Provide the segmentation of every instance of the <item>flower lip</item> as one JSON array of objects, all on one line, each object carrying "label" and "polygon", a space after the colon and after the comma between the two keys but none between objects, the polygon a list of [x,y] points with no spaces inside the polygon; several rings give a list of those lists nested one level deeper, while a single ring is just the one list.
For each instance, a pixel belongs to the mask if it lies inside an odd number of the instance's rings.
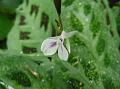
[{"label": "flower lip", "polygon": [[57,45],[57,42],[52,42],[50,46],[51,47],[55,47],[53,46]]},{"label": "flower lip", "polygon": [[45,56],[51,55],[55,54],[58,48],[57,42],[57,38],[55,37],[49,37],[51,38],[46,38],[48,39],[44,40],[41,46],[41,50]]}]

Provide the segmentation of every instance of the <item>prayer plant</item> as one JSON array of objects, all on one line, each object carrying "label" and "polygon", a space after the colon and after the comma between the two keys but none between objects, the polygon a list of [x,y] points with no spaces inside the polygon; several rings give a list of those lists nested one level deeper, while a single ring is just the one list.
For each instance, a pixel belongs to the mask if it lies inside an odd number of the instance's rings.
[{"label": "prayer plant", "polygon": [[[16,15],[14,23],[12,27],[8,27],[10,23],[6,25],[10,30],[7,36],[7,49],[0,49],[0,89],[120,89],[120,38],[119,30],[120,26],[120,3],[116,6],[110,7],[108,0],[23,0],[15,11]],[[0,37],[4,35],[0,33]],[[0,16],[0,23],[2,20]]]}]

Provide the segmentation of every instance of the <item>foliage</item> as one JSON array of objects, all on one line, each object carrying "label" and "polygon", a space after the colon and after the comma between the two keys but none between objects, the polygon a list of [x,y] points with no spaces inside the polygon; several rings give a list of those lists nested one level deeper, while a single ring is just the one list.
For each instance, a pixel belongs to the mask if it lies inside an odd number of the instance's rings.
[{"label": "foliage", "polygon": [[[46,38],[52,35],[52,32],[55,33],[54,30],[56,27],[55,19],[57,19],[57,13],[54,6],[53,0],[24,0],[22,4],[16,9],[16,18],[14,24],[7,37],[7,47],[6,51],[0,51],[0,89],[9,89],[5,87],[10,85],[14,89],[120,89],[120,54],[119,49],[120,43],[119,30],[118,30],[120,23],[118,18],[120,18],[119,13],[120,8],[116,7],[110,8],[107,0],[62,0],[62,10],[61,15],[63,27],[64,30],[70,32],[68,31],[76,30],[80,32],[76,35],[70,39],[71,47],[71,53],[67,62],[59,60],[59,59],[56,55],[51,57],[46,57],[41,53],[40,48],[42,42]],[[6,86],[1,83],[5,82]]]},{"label": "foliage", "polygon": [[[50,36],[51,30],[49,29],[52,29],[52,25],[50,24],[54,24],[53,22],[55,17],[56,17],[55,9],[52,1],[50,0],[46,2],[42,0],[41,1],[35,0],[29,0],[29,2],[25,1],[17,9],[17,15],[16,19],[15,24],[12,29],[8,36],[8,42],[7,40],[8,47],[8,51],[12,52],[14,54],[18,54],[22,53],[20,52],[27,53],[27,50],[32,50],[32,52],[38,52],[40,48],[40,46],[42,42],[46,37]],[[51,8],[49,8],[45,7],[47,6]],[[47,32],[44,31],[47,30]],[[52,10],[49,10],[50,9]]]},{"label": "foliage", "polygon": [[[18,6],[20,4],[21,0],[0,0],[0,40],[4,39],[4,37],[5,39],[7,35],[11,28],[13,24],[13,21],[15,10]],[[7,23],[7,27],[6,25]]]}]

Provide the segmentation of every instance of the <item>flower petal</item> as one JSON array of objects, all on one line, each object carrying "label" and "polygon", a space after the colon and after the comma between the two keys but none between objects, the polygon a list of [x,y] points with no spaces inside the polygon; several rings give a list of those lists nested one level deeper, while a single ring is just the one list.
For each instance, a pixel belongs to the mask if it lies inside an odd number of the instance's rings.
[{"label": "flower petal", "polygon": [[65,48],[63,44],[59,46],[61,47],[58,48],[58,55],[61,60],[67,61],[68,57],[68,52],[66,48]]},{"label": "flower petal", "polygon": [[60,36],[60,38],[61,36],[63,40],[64,39],[66,34],[67,33],[63,30]]},{"label": "flower petal", "polygon": [[72,32],[64,33],[64,38],[66,38],[64,39],[69,38],[73,36],[79,32],[77,31],[70,31]]},{"label": "flower petal", "polygon": [[58,48],[58,47],[57,43],[58,39],[57,37],[51,37],[43,41],[42,45],[41,46],[41,50],[44,54],[45,55],[51,55],[55,54]]}]

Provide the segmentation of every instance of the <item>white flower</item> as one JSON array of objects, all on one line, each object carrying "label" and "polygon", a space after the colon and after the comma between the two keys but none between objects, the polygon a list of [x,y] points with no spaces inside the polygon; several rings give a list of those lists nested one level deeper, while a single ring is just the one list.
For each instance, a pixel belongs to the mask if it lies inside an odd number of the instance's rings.
[{"label": "white flower", "polygon": [[[61,60],[63,60],[67,61],[68,57],[68,55],[70,52],[70,46],[69,39],[67,38],[69,38],[77,33],[77,31],[73,31],[66,33],[64,30],[60,36],[57,36],[48,38],[45,40],[43,42],[41,46],[41,50],[45,56],[49,56],[55,54],[57,51],[58,53],[58,55]],[[64,45],[65,42],[65,47]]]}]

